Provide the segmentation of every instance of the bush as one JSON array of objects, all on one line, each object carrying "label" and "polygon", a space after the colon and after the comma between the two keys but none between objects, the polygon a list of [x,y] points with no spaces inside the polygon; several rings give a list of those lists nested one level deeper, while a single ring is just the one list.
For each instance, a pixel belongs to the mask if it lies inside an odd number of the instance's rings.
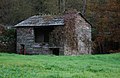
[{"label": "bush", "polygon": [[0,51],[3,52],[15,52],[15,47],[16,49],[15,44],[15,30],[13,29],[6,29],[4,33],[0,36]]}]

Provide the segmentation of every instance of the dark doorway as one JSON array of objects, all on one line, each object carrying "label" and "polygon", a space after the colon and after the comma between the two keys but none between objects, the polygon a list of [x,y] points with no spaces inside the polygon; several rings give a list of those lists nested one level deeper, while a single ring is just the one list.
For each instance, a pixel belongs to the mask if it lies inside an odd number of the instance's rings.
[{"label": "dark doorway", "polygon": [[51,48],[52,54],[55,55],[59,56],[59,48]]},{"label": "dark doorway", "polygon": [[25,54],[25,45],[24,44],[20,44],[21,46],[20,52],[21,54]]},{"label": "dark doorway", "polygon": [[[41,28],[36,28],[34,29],[35,33],[35,41],[36,43],[40,43],[45,41],[45,37],[49,35],[45,35],[49,33],[45,33],[45,30]],[[49,38],[48,37],[48,39],[49,39]]]}]

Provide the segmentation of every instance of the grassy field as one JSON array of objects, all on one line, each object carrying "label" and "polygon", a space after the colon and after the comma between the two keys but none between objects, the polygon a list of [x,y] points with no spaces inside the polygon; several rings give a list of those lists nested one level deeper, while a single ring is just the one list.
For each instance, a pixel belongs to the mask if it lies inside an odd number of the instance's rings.
[{"label": "grassy field", "polygon": [[118,54],[100,55],[90,55],[72,56],[61,56],[43,55],[31,55],[33,56],[27,55],[22,55],[12,54],[0,53],[0,78],[120,78],[120,56],[119,52]]}]

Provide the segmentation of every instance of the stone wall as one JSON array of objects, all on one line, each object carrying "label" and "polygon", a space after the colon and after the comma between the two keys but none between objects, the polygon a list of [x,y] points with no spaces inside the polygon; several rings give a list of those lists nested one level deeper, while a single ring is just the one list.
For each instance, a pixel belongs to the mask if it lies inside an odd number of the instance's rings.
[{"label": "stone wall", "polygon": [[64,26],[56,26],[55,28],[54,26],[54,30],[50,33],[50,41],[49,42],[51,47],[58,47],[59,49],[59,53],[60,55],[64,55],[64,41],[65,41],[63,29],[64,29]]},{"label": "stone wall", "polygon": [[75,28],[76,30],[75,23],[76,23],[75,20],[77,16],[76,17],[77,11],[73,11],[69,10],[69,12],[68,10],[64,16],[65,23],[64,30],[65,39],[64,46],[64,55],[77,55],[78,51],[78,42],[76,32]]},{"label": "stone wall", "polygon": [[22,44],[23,44],[25,48],[25,52],[27,53],[31,53],[33,50],[32,46],[34,43],[34,32],[33,28],[24,27],[22,28],[17,28],[17,52],[20,53],[21,45]]},{"label": "stone wall", "polygon": [[35,40],[34,28],[32,27],[27,27],[17,28],[17,53],[20,53],[21,49],[21,44],[25,45],[25,50],[26,54],[52,54],[52,50],[49,49],[52,48],[59,48],[59,54],[62,55],[63,55],[63,48],[61,44],[63,42],[58,41],[61,39],[56,37],[58,36],[55,36],[59,33],[56,34],[56,30],[57,30],[62,27],[57,26],[59,27],[55,27],[55,28],[51,33],[50,35],[49,33],[50,39],[48,40],[51,40],[47,43],[36,43]]},{"label": "stone wall", "polygon": [[[90,25],[82,16],[75,12],[70,12],[72,13],[68,12],[71,14],[66,14],[65,16],[65,20],[68,20],[66,21],[65,22],[65,27],[71,29],[66,32],[68,32],[72,34],[68,34],[72,37],[67,38],[66,42],[64,42],[64,55],[74,55],[87,54],[91,54],[91,27]],[[70,40],[73,46],[70,46],[69,44]],[[66,35],[68,33],[65,33],[65,34]],[[72,23],[71,21],[72,19]]]},{"label": "stone wall", "polygon": [[78,54],[91,54],[91,42],[92,44],[91,39],[91,27],[89,23],[84,20],[86,19],[84,19],[79,15],[77,15],[77,17],[75,21],[76,23],[75,22],[76,29],[76,33],[78,41]]}]

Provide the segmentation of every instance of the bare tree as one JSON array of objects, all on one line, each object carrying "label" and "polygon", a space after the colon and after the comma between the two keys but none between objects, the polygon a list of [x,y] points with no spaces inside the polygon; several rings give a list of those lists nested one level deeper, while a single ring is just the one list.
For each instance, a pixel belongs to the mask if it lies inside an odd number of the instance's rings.
[{"label": "bare tree", "polygon": [[86,11],[86,6],[87,0],[83,0],[83,4],[82,13],[84,16]]},{"label": "bare tree", "polygon": [[58,0],[59,10],[60,14],[61,13],[65,11],[65,0]]}]

